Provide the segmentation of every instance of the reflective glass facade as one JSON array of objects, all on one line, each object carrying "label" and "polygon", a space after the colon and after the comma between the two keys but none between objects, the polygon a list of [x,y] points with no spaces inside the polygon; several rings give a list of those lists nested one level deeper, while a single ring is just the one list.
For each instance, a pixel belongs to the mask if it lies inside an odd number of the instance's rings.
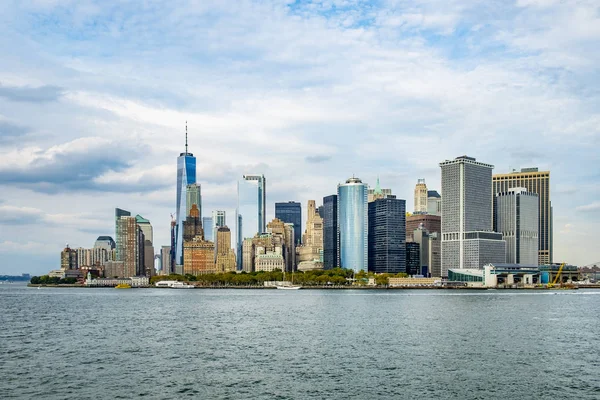
[{"label": "reflective glass facade", "polygon": [[367,271],[368,259],[368,211],[367,207],[368,195],[368,186],[355,177],[347,180],[345,184],[338,184],[338,222],[340,261],[340,266],[343,268],[352,269],[356,272],[361,271]]},{"label": "reflective glass facade", "polygon": [[196,158],[190,153],[181,153],[177,160],[177,195],[176,218],[176,233],[175,241],[176,245],[175,256],[175,263],[178,265],[183,265],[183,242],[182,238],[183,232],[183,223],[187,216],[187,186],[196,183]]},{"label": "reflective glass facade", "polygon": [[302,220],[301,205],[299,202],[289,201],[291,202],[281,202],[275,203],[275,217],[286,223],[294,223],[294,236],[296,244],[300,244],[302,236],[301,221]]},{"label": "reflective glass facade", "polygon": [[323,219],[323,255],[324,269],[332,269],[339,266],[338,236],[337,195],[331,195],[323,198],[323,210],[320,214]]}]

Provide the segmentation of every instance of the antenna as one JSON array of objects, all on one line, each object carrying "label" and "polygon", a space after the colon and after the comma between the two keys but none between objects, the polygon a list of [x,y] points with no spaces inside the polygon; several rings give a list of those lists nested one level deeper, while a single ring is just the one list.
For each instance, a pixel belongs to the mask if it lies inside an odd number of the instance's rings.
[{"label": "antenna", "polygon": [[186,121],[186,125],[185,142],[185,152],[187,156],[188,150],[188,138],[187,123],[187,119]]}]

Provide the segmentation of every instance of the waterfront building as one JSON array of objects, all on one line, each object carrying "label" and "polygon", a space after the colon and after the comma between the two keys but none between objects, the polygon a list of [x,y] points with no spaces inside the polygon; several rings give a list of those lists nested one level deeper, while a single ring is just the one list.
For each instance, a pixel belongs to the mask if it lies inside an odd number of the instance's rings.
[{"label": "waterfront building", "polygon": [[186,218],[189,214],[193,204],[197,206],[199,213],[201,219],[202,217],[202,204],[201,189],[201,185],[197,183],[193,183],[186,186]]},{"label": "waterfront building", "polygon": [[160,254],[161,260],[160,265],[161,263],[161,275],[169,275],[171,272],[171,246],[162,246],[161,249]]},{"label": "waterfront building", "polygon": [[277,270],[283,271],[285,266],[285,262],[282,254],[274,253],[276,252],[268,252],[256,254],[255,259],[255,271],[262,271],[269,272]]},{"label": "waterfront building", "polygon": [[503,238],[506,242],[506,262],[515,264],[538,265],[538,248],[539,240],[538,236],[539,210],[539,199],[537,194],[529,192],[524,188],[511,188],[506,192],[496,193],[495,197],[494,216],[494,230],[502,234]]},{"label": "waterfront building", "polygon": [[254,272],[254,256],[255,258],[253,240],[252,238],[246,238],[243,242],[243,251],[242,258],[243,256],[242,265],[242,270],[246,272]]},{"label": "waterfront building", "polygon": [[213,242],[205,241],[201,236],[197,236],[190,240],[184,241],[184,255],[183,274],[199,275],[202,274],[216,273],[216,266],[214,257],[215,251],[215,247]]},{"label": "waterfront building", "polygon": [[217,272],[228,272],[236,270],[236,265],[235,254],[231,247],[231,230],[226,226],[218,227],[216,238],[216,268]]},{"label": "waterfront building", "polygon": [[538,262],[540,265],[553,263],[553,220],[552,207],[550,195],[550,171],[538,171],[538,168],[525,168],[518,172],[514,171],[507,174],[497,174],[493,175],[493,194],[507,192],[509,189],[517,187],[525,188],[527,192],[538,194],[539,207],[538,230]]},{"label": "waterfront building", "polygon": [[368,204],[368,270],[377,273],[397,273],[406,272],[406,255],[405,244],[406,238],[405,223],[406,207],[405,200],[392,198],[380,198]]},{"label": "waterfront building", "polygon": [[414,192],[414,214],[422,213],[420,214],[427,213],[428,209],[428,203],[427,205],[428,197],[428,192],[426,184],[424,179],[418,179],[418,182],[415,187]]},{"label": "waterfront building", "polygon": [[70,248],[68,243],[61,253],[61,270],[70,270],[77,269],[77,263],[78,265],[77,256],[77,251]]},{"label": "waterfront building", "polygon": [[433,190],[427,190],[427,214],[432,215],[441,216],[442,200],[441,195],[437,191]]},{"label": "waterfront building", "polygon": [[145,274],[145,252],[144,248],[145,242],[145,238],[142,230],[136,221],[136,217],[126,216],[120,218],[118,225],[118,230],[120,235],[117,239],[117,261],[123,261],[124,265],[125,277],[140,276]]},{"label": "waterfront building", "polygon": [[174,263],[177,265],[183,265],[183,223],[187,216],[187,186],[196,183],[196,159],[192,153],[188,152],[188,142],[187,123],[186,121],[185,144],[185,152],[181,153],[177,160],[177,167],[176,218],[175,241],[175,258]]},{"label": "waterfront building", "polygon": [[275,203],[275,217],[286,223],[290,223],[294,224],[294,234],[296,242],[296,245],[300,244],[302,231],[301,228],[301,223],[302,217],[301,206],[300,202],[290,201],[288,202],[279,202]]},{"label": "waterfront building", "polygon": [[316,208],[316,204],[315,200],[309,200],[307,206],[307,216],[306,229],[302,241],[303,245],[296,247],[296,259],[297,263],[316,260],[321,261],[323,250],[323,221]]},{"label": "waterfront building", "polygon": [[464,156],[449,160],[440,163],[442,178],[442,194],[443,198],[441,227],[442,239],[442,275],[446,274],[448,269],[475,268],[482,268],[484,264],[505,261],[505,242],[500,234],[492,231],[492,173],[493,165],[477,162],[475,158]]},{"label": "waterfront building", "polygon": [[429,271],[432,277],[442,277],[441,258],[441,244],[440,233],[436,232],[431,232],[433,233],[429,233],[428,258]]},{"label": "waterfront building", "polygon": [[125,268],[125,263],[122,261],[110,261],[104,264],[104,276],[107,278],[121,278],[128,277]]},{"label": "waterfront building", "polygon": [[118,239],[120,235],[118,221],[119,221],[121,217],[127,216],[131,216],[130,212],[119,208],[115,208],[115,238],[117,242],[115,245],[117,251],[116,258],[119,259],[118,246]]},{"label": "waterfront building", "polygon": [[406,227],[407,241],[413,241],[413,232],[421,226],[429,232],[441,232],[441,216],[426,214],[414,214],[406,217]]},{"label": "waterfront building", "polygon": [[[252,237],[257,234],[264,233],[266,228],[266,179],[264,175],[243,175],[242,179],[238,180],[237,191],[236,224],[236,244],[238,256],[238,260],[241,259],[243,242],[243,238]],[[241,264],[239,264],[237,269],[241,269]]]},{"label": "waterfront building", "polygon": [[281,247],[281,253],[284,259],[285,266],[284,270],[290,272],[294,270],[295,266],[294,262],[296,258],[296,248],[293,241],[294,240],[293,229],[291,229],[293,224],[287,223],[287,224],[275,217],[267,226],[267,233],[272,236],[273,246],[277,246]]},{"label": "waterfront building", "polygon": [[337,195],[338,199],[338,229],[340,260],[339,266],[343,268],[354,270],[356,272],[363,271],[367,272],[368,258],[368,211],[367,207],[368,193],[367,185],[363,183],[360,179],[354,177],[349,179],[343,184],[338,184],[338,191]]},{"label": "waterfront building", "polygon": [[324,269],[332,269],[339,266],[338,235],[337,204],[337,195],[331,195],[323,198],[323,212],[319,214],[323,217],[323,257]]},{"label": "waterfront building", "polygon": [[379,177],[377,177],[376,187],[373,189],[369,188],[368,191],[368,202],[371,202],[381,198],[388,197],[392,195],[392,193],[391,189],[381,189],[380,184]]},{"label": "waterfront building", "polygon": [[413,241],[419,245],[420,262],[419,269],[419,274],[425,276],[430,276],[431,272],[431,267],[429,263],[429,252],[430,254],[429,246],[430,242],[429,237],[429,232],[422,226],[414,230],[412,237],[413,237]]},{"label": "waterfront building", "polygon": [[410,276],[417,275],[421,275],[420,265],[421,263],[419,244],[414,242],[406,242],[406,273]]},{"label": "waterfront building", "polygon": [[216,239],[216,235],[215,235],[217,227],[214,224],[214,218],[212,217],[203,217],[202,220],[202,228],[203,226],[205,240],[211,241],[215,241]]},{"label": "waterfront building", "polygon": [[296,265],[296,244],[295,233],[294,229],[295,227],[293,223],[284,223],[285,237],[285,247],[287,252],[286,265],[286,271],[292,271]]}]

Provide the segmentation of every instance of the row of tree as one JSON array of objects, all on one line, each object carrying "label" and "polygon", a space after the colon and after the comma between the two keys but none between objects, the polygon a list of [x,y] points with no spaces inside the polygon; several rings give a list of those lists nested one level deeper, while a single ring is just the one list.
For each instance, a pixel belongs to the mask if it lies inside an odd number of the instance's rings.
[{"label": "row of tree", "polygon": [[[374,278],[376,284],[383,286],[387,285],[390,277],[406,277],[407,275],[403,273],[397,274],[377,274],[361,271],[355,274],[353,270],[338,268],[329,270],[297,271],[293,275],[288,272],[285,276],[286,280],[293,280],[293,283],[309,286],[342,285],[349,285],[353,284],[366,285],[370,278]],[[280,270],[276,270],[271,272],[262,271],[249,273],[245,272],[238,273],[234,272],[196,275],[198,276],[188,274],[184,275],[172,274],[168,276],[156,276],[151,278],[151,285],[162,280],[174,280],[192,282],[197,282],[207,286],[263,286],[264,282],[273,281],[280,281],[284,280],[284,273]]]},{"label": "row of tree", "polygon": [[33,276],[30,281],[31,284],[51,284],[55,285],[60,284],[73,284],[77,283],[77,279],[72,277],[64,278],[64,279],[57,277],[51,277],[47,275],[41,276]]}]

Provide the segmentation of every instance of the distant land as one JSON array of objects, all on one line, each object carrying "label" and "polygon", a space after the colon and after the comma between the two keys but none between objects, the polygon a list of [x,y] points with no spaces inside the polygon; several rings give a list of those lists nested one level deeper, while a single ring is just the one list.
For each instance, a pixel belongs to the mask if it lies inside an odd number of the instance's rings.
[{"label": "distant land", "polygon": [[31,280],[31,275],[29,274],[23,274],[21,275],[0,275],[0,281],[25,281],[29,282],[30,278]]}]

